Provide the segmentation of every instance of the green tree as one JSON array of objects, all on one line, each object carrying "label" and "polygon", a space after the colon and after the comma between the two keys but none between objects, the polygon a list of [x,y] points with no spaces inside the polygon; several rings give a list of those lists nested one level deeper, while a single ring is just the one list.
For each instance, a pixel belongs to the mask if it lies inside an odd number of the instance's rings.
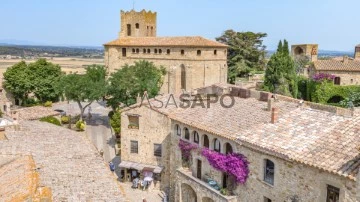
[{"label": "green tree", "polygon": [[266,50],[265,52],[266,46],[262,44],[263,42],[263,38],[267,36],[267,33],[240,32],[236,32],[233,30],[226,30],[221,37],[216,38],[217,41],[228,45],[228,66],[229,70],[228,77],[228,81],[231,83],[235,83],[235,80],[237,77],[247,75],[250,71],[255,70],[263,70],[265,66],[266,61],[265,60]]},{"label": "green tree", "polygon": [[294,62],[289,53],[288,43],[285,39],[283,44],[280,40],[278,47],[277,52],[272,55],[267,65],[267,68],[265,74],[264,86],[264,90],[288,96],[292,96],[297,98],[298,91],[297,82],[297,78],[295,70],[295,66]]},{"label": "green tree", "polygon": [[165,68],[161,66],[159,67],[155,66],[152,62],[142,60],[137,62],[133,65],[126,65],[116,72],[110,75],[112,76],[109,79],[108,93],[109,97],[107,104],[112,107],[114,110],[118,108],[121,103],[127,106],[134,104],[138,95],[142,95],[146,90],[150,99],[158,94],[163,83],[163,78],[166,73]]},{"label": "green tree", "polygon": [[[61,80],[60,85],[67,99],[75,101],[78,105],[80,110],[80,121],[82,121],[84,113],[86,108],[91,105],[95,101],[101,99],[106,93],[106,87],[107,85],[105,77],[106,75],[106,69],[102,66],[97,65],[93,65],[86,68],[86,73],[83,75],[75,74],[71,74],[64,76]],[[86,104],[83,103],[86,102]]]},{"label": "green tree", "polygon": [[21,100],[26,100],[29,94],[31,93],[33,85],[29,76],[31,73],[27,67],[27,64],[23,61],[21,61],[6,70],[3,75],[4,76],[4,80],[3,85],[5,89],[13,95],[15,99]]},{"label": "green tree", "polygon": [[34,63],[30,63],[28,66],[29,71],[32,73],[28,74],[32,84],[32,91],[39,100],[43,103],[47,101],[57,101],[61,95],[61,91],[57,87],[61,77],[63,73],[60,66],[47,61],[44,59],[39,59]]}]

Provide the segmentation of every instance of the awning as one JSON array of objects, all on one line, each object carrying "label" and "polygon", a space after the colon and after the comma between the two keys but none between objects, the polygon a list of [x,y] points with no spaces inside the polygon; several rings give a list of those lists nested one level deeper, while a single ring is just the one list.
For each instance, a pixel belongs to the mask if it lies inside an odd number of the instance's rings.
[{"label": "awning", "polygon": [[163,169],[163,167],[155,166],[144,164],[134,162],[126,161],[122,161],[119,165],[120,168],[137,169],[135,170],[141,171],[145,170],[149,171],[154,170],[151,172],[156,173],[161,173]]}]

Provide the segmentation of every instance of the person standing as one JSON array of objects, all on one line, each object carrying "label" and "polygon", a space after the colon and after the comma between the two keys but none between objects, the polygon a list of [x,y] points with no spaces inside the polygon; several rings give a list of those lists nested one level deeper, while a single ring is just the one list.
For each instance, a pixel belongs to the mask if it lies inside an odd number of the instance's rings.
[{"label": "person standing", "polygon": [[109,167],[112,172],[114,173],[115,170],[115,166],[111,160],[109,163]]}]

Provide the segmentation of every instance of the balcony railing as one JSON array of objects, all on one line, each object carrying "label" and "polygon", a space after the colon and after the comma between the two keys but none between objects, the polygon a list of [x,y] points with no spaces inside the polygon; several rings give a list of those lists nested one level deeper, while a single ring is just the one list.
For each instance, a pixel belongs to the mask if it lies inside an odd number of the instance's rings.
[{"label": "balcony railing", "polygon": [[[194,182],[199,186],[202,186],[200,187],[205,188],[212,193],[213,196],[219,199],[219,201],[233,202],[237,201],[237,196],[226,196],[221,194],[220,191],[217,190],[212,187],[207,183],[193,176],[190,170],[182,168],[181,168],[176,171],[181,175],[179,176],[181,176]],[[216,199],[215,201],[217,201]]]}]

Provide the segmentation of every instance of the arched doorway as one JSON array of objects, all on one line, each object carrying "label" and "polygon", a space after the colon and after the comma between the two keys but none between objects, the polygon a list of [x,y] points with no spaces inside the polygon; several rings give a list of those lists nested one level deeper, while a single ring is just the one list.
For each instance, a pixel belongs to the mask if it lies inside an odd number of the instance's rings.
[{"label": "arched doorway", "polygon": [[196,193],[192,187],[186,184],[182,184],[181,187],[181,201],[184,202],[197,202],[197,197]]},{"label": "arched doorway", "polygon": [[187,90],[186,89],[186,69],[184,65],[182,63],[181,68],[181,89]]}]

